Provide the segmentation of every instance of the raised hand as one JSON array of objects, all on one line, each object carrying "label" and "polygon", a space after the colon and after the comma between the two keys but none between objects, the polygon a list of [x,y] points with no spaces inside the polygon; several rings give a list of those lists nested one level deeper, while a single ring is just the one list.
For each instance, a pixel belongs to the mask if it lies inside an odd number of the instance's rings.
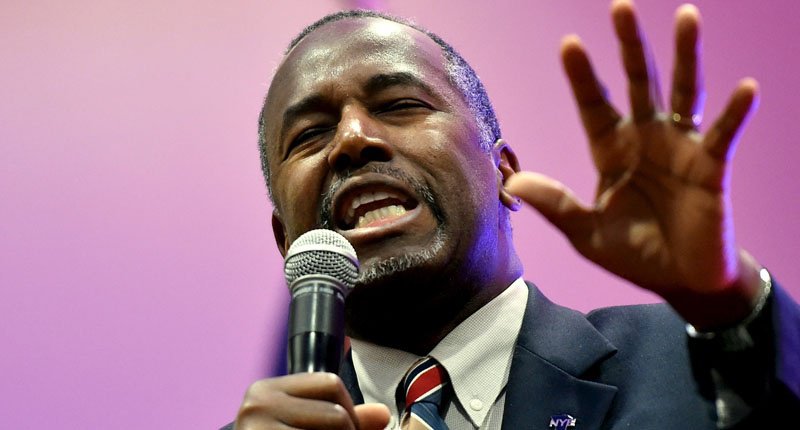
[{"label": "raised hand", "polygon": [[747,315],[758,292],[757,264],[735,244],[729,188],[731,160],[739,134],[756,104],[758,84],[752,79],[743,79],[735,89],[724,111],[704,134],[697,131],[704,98],[699,52],[700,16],[695,6],[685,5],[678,9],[676,20],[676,61],[673,75],[669,110],[663,107],[656,70],[630,0],[620,0],[613,3],[611,12],[629,85],[630,116],[624,117],[610,104],[580,40],[575,36],[565,37],[561,47],[562,60],[576,100],[599,178],[595,203],[591,207],[581,204],[571,192],[555,180],[533,173],[517,173],[507,183],[508,190],[528,202],[564,233],[581,254],[610,271],[662,296],[689,322],[700,328],[714,328],[733,323]]}]

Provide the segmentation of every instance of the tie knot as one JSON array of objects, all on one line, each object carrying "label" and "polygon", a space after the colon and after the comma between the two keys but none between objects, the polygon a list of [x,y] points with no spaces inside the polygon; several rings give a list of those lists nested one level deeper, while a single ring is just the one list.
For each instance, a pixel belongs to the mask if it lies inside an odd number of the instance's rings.
[{"label": "tie knot", "polygon": [[423,402],[427,402],[440,406],[442,398],[442,390],[448,379],[444,369],[433,357],[425,357],[414,364],[404,378],[405,405],[407,409],[414,403]]}]

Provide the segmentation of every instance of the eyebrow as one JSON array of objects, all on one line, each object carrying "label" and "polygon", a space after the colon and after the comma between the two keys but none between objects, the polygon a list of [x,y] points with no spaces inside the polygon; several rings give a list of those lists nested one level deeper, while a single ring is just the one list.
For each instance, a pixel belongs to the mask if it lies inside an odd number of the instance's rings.
[{"label": "eyebrow", "polygon": [[435,96],[435,93],[430,86],[421,79],[413,74],[406,72],[397,72],[395,73],[381,74],[375,75],[369,78],[364,86],[365,92],[370,95],[397,86],[406,86],[419,88],[431,96]]},{"label": "eyebrow", "polygon": [[297,118],[311,112],[318,110],[320,105],[324,105],[327,101],[323,96],[316,94],[304,98],[287,108],[283,115],[282,132],[282,136],[286,132],[288,126],[295,122]]},{"label": "eyebrow", "polygon": [[[434,97],[438,97],[431,87],[421,79],[413,74],[406,72],[396,72],[392,73],[378,74],[370,77],[363,86],[364,93],[370,96],[393,87],[404,86],[417,88]],[[281,134],[282,141],[288,129],[300,116],[317,111],[328,102],[327,98],[319,94],[315,94],[306,97],[287,108],[283,115]]]}]

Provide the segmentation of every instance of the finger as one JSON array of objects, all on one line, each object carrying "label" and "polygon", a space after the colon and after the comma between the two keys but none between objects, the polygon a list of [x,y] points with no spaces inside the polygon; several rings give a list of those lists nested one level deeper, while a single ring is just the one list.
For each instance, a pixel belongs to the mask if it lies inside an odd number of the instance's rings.
[{"label": "finger", "polygon": [[753,78],[745,78],[739,83],[722,114],[714,123],[703,140],[703,146],[712,157],[722,160],[729,160],[733,155],[738,138],[747,121],[758,105],[758,84]]},{"label": "finger", "polygon": [[621,45],[621,51],[624,69],[628,78],[628,87],[631,106],[631,111],[634,121],[639,122],[652,119],[656,111],[660,109],[662,104],[657,74],[642,31],[637,22],[633,5],[630,0],[615,0],[612,5],[612,17],[616,33]]},{"label": "finger", "polygon": [[336,374],[323,372],[314,372],[312,373],[304,373],[289,375],[264,381],[271,381],[271,388],[275,390],[283,391],[292,396],[312,399],[323,400],[340,404],[349,410],[353,410],[353,404],[349,394],[341,380]]},{"label": "finger", "polygon": [[358,418],[359,430],[382,430],[386,428],[390,421],[390,412],[387,406],[378,403],[355,405],[355,413]]},{"label": "finger", "polygon": [[543,175],[531,172],[520,172],[510,177],[506,184],[508,191],[521,198],[536,209],[549,221],[560,230],[571,240],[583,237],[588,238],[591,230],[593,212],[581,204],[571,191],[558,181]]},{"label": "finger", "polygon": [[282,423],[289,426],[307,428],[355,429],[356,417],[352,400],[338,376],[334,374],[321,372],[291,375],[258,381],[250,386],[241,405],[237,418],[237,426],[253,422],[265,422]]},{"label": "finger", "polygon": [[271,403],[265,403],[257,407],[243,407],[237,417],[235,429],[278,428],[293,428],[309,430],[317,429],[322,430],[356,430],[356,425],[348,413],[340,405],[324,401],[304,399],[288,396],[282,398],[274,397],[264,397]]},{"label": "finger", "polygon": [[620,119],[620,116],[609,102],[604,88],[597,78],[580,40],[576,35],[569,35],[562,40],[561,49],[562,62],[577,104],[583,124],[590,141],[595,142],[614,128]]},{"label": "finger", "polygon": [[672,112],[679,115],[676,119],[677,122],[682,118],[691,118],[694,124],[699,124],[705,98],[703,82],[700,52],[700,17],[698,9],[694,6],[686,4],[680,7],[676,13],[676,58],[673,73],[673,78],[671,94],[671,106]]}]

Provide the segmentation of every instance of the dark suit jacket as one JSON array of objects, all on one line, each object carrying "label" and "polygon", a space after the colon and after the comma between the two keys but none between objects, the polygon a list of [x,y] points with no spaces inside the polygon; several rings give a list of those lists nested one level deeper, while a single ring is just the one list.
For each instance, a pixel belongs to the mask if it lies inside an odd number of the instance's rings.
[{"label": "dark suit jacket", "polygon": [[[782,423],[796,422],[794,415],[800,408],[800,309],[777,287],[767,310],[769,316],[760,328],[765,336],[758,336],[766,343],[747,353],[723,353],[707,341],[689,340],[683,320],[666,304],[608,307],[585,315],[552,303],[531,284],[529,299],[512,361],[507,388],[503,424],[504,429],[547,429],[552,415],[568,414],[577,419],[575,430],[606,429],[716,429],[715,393],[710,368],[716,368],[734,382],[736,391],[745,390],[743,396],[758,410],[738,428],[768,428],[765,420]],[[355,403],[364,403],[349,356],[340,373]],[[772,341],[777,338],[769,332],[774,328],[783,344],[776,346]]]},{"label": "dark suit jacket", "polygon": [[[718,372],[724,381],[754,408],[756,412],[735,428],[791,428],[770,426],[774,424],[796,423],[795,415],[800,407],[800,308],[777,286],[763,314],[767,317],[757,319],[752,329],[758,335],[756,348],[743,352],[722,352],[713,342],[688,339],[683,320],[664,304],[604,308],[585,315],[552,303],[531,284],[530,293],[519,337],[514,351],[506,394],[503,429],[548,429],[551,415],[568,414],[577,419],[575,430],[612,429],[716,429],[715,388],[711,372]],[[364,403],[349,355],[340,374],[355,403]]]}]

